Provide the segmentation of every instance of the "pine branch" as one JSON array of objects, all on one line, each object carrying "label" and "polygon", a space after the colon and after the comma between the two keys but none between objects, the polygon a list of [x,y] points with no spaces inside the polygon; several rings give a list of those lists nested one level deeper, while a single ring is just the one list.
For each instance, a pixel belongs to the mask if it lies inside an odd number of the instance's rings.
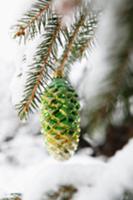
[{"label": "pine branch", "polygon": [[89,15],[85,14],[81,14],[80,17],[81,18],[74,17],[76,18],[75,21],[79,21],[74,24],[69,32],[67,32],[67,40],[66,44],[64,48],[65,49],[61,58],[59,62],[59,66],[58,69],[60,73],[63,73],[64,69],[68,72],[69,67],[75,62],[79,59],[81,59],[85,52],[91,47],[93,39],[94,39],[95,30],[98,22],[98,15],[94,13],[90,13]]},{"label": "pine branch", "polygon": [[[76,37],[74,42],[72,46],[72,48],[68,59],[66,64],[66,68],[68,65],[68,67],[70,66],[76,61],[80,59],[87,54],[87,50],[91,50],[90,49],[94,41],[95,31],[97,26],[98,20],[98,14],[93,13],[89,13],[89,15],[87,15],[85,20],[78,33],[77,37]],[[75,29],[75,26],[72,28]]]},{"label": "pine branch", "polygon": [[56,61],[57,44],[60,38],[61,24],[58,18],[54,15],[51,19],[48,20],[48,23],[45,29],[45,32],[43,36],[43,41],[39,46],[35,55],[34,59],[34,63],[30,67],[25,87],[24,94],[23,98],[19,105],[16,105],[17,110],[19,115],[21,119],[26,118],[27,114],[31,112],[38,107],[38,103],[40,103],[40,97],[45,88],[47,81],[50,77],[51,78],[50,74],[55,70],[54,67],[54,61]]},{"label": "pine branch", "polygon": [[14,26],[15,32],[14,38],[19,37],[21,40],[23,36],[24,38],[25,42],[28,39],[32,39],[36,36],[38,32],[41,32],[42,27],[45,27],[47,19],[50,15],[50,9],[49,9],[51,4],[51,0],[37,0],[35,4],[33,4],[30,10],[26,13],[25,14],[18,22],[18,24]]},{"label": "pine branch", "polygon": [[63,75],[65,66],[69,57],[71,51],[73,46],[73,44],[77,36],[79,31],[85,20],[86,16],[84,14],[82,15],[81,15],[74,27],[72,31],[68,34],[68,40],[65,46],[65,48],[62,56],[59,62],[58,71],[61,75],[62,77]]}]

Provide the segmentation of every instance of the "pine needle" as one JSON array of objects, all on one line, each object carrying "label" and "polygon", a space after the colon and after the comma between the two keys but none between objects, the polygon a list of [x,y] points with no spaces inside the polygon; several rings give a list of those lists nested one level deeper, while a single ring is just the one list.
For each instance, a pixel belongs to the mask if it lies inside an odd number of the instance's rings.
[{"label": "pine needle", "polygon": [[[16,105],[20,118],[22,119],[26,117],[28,113],[33,111],[38,107],[38,103],[40,103],[40,98],[44,90],[47,83],[47,79],[52,76],[50,74],[54,71],[54,67],[52,61],[54,61],[55,57],[55,49],[57,52],[57,42],[59,35],[61,26],[59,20],[56,16],[53,16],[49,21],[47,26],[46,27],[45,32],[43,35],[43,42],[38,46],[36,54],[34,58],[34,62],[30,67],[28,74],[27,81],[25,87],[23,98],[19,105]],[[54,25],[53,23],[54,20]]]}]

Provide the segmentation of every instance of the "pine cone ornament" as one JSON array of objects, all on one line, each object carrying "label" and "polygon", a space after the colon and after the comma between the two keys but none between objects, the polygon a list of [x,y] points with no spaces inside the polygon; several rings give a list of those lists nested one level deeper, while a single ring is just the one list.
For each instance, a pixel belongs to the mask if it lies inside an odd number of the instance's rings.
[{"label": "pine cone ornament", "polygon": [[79,107],[80,109],[79,103],[77,97],[77,95],[71,85],[63,78],[54,78],[52,82],[47,88],[43,96],[42,95],[41,111],[41,115],[40,119],[41,123],[42,131],[45,137],[45,141],[47,148],[49,152],[55,159],[60,160],[66,160],[70,158],[74,153],[77,148],[79,140],[80,126]]}]

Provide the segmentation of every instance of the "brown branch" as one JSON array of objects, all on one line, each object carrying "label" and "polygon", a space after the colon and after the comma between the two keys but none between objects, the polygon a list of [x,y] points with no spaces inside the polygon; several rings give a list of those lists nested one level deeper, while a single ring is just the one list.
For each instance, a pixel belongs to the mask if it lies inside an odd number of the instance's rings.
[{"label": "brown branch", "polygon": [[48,10],[49,6],[50,8],[50,3],[48,3],[44,8],[40,9],[40,12],[38,13],[33,17],[32,18],[27,25],[23,26],[20,26],[18,31],[15,33],[15,37],[24,36],[26,34],[26,30],[40,17],[41,17],[46,10]]},{"label": "brown branch", "polygon": [[83,25],[85,19],[85,15],[82,15],[80,18],[80,19],[71,37],[70,38],[70,39],[64,52],[63,57],[58,68],[57,69],[57,76],[60,75],[58,76],[63,76],[65,64],[69,56],[69,54],[71,51],[73,43],[76,37],[79,32],[80,27]]},{"label": "brown branch", "polygon": [[40,73],[39,71],[38,77],[36,81],[36,83],[32,91],[31,95],[28,100],[25,104],[23,110],[25,111],[23,112],[28,112],[29,110],[30,105],[32,102],[36,94],[38,88],[40,84],[43,79],[45,72],[46,69],[45,66],[47,64],[50,54],[51,53],[53,44],[56,39],[58,34],[60,30],[61,24],[59,21],[58,24],[56,28],[54,35],[53,33],[53,38],[51,40],[51,46],[49,47],[47,55],[43,62],[41,66]]}]

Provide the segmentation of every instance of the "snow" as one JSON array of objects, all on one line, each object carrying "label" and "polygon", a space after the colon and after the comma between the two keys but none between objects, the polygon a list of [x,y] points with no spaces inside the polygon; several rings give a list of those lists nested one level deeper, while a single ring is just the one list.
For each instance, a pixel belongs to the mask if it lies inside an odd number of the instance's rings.
[{"label": "snow", "polygon": [[125,190],[132,190],[133,188],[133,156],[132,158],[133,150],[133,140],[131,140],[127,146],[122,150],[117,153],[113,158],[108,161],[106,165],[106,170],[105,168],[103,174],[102,172],[94,188],[93,187],[91,191],[86,191],[82,190],[82,191],[78,193],[74,200],[86,200],[89,198],[88,197],[92,200],[112,200],[117,199],[122,195]]},{"label": "snow", "polygon": [[1,10],[0,15],[0,23],[2,28],[1,29],[0,45],[1,53],[0,55],[1,59],[7,60],[8,57],[8,61],[17,60],[16,57],[17,54],[18,56],[19,47],[18,49],[18,44],[13,40],[12,39],[12,30],[11,28],[21,16],[29,7],[30,6],[32,1],[30,0],[28,2],[20,0],[21,1],[14,0],[10,1],[6,0],[1,3],[2,4],[0,10]]},{"label": "snow", "polygon": [[[11,92],[12,104],[15,105],[19,103],[22,100],[24,88],[25,83],[26,83],[28,71],[29,70],[29,66],[31,66],[33,62],[33,56],[34,56],[36,51],[36,47],[37,47],[40,42],[41,44],[42,39],[37,36],[38,37],[33,40],[35,41],[28,41],[28,43],[26,45],[22,44],[20,48],[19,46],[18,48],[20,51],[17,55],[15,63],[16,65],[16,70],[11,82],[10,88]],[[24,56],[24,61],[22,61]]]},{"label": "snow", "polygon": [[[96,180],[103,171],[104,167],[104,163],[101,162],[94,159],[89,159],[86,157],[75,156],[75,158],[74,158],[69,161],[63,163],[50,160],[41,164],[40,169],[38,169],[31,180],[31,182],[27,188],[27,191],[25,191],[24,200],[32,199],[35,200],[41,199],[44,193],[52,190],[56,190],[60,185],[74,185],[74,187],[78,188],[82,187],[81,186],[86,188],[87,186],[92,187]],[[79,162],[80,159],[80,164]]]},{"label": "snow", "polygon": [[[39,200],[46,192],[50,191],[54,191],[61,185],[73,185],[79,190],[75,195],[74,200],[87,200],[89,196],[90,200],[112,200],[117,198],[121,196],[126,189],[131,190],[133,183],[133,161],[132,157],[133,151],[133,140],[131,140],[127,146],[122,150],[118,152],[115,156],[106,163],[100,160],[86,156],[82,156],[78,155],[66,162],[58,162],[50,158],[46,157],[42,157],[35,162],[35,163],[28,159],[29,161],[28,166],[15,167],[13,166],[4,165],[0,167],[0,185],[7,190],[7,193],[13,192],[22,192],[24,195],[23,199],[26,200],[32,199],[33,200]],[[39,153],[31,151],[37,159]],[[30,150],[30,146],[28,143],[29,148]],[[8,184],[6,183],[8,179]],[[19,145],[19,142],[16,143]]]}]

